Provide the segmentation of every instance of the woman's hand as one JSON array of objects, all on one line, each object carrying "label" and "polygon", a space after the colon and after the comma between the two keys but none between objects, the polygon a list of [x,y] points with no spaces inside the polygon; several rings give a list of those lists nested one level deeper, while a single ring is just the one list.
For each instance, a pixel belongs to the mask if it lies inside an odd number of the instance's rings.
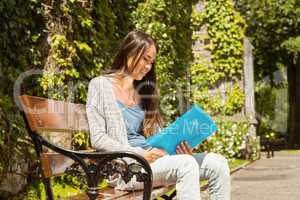
[{"label": "woman's hand", "polygon": [[166,153],[164,150],[155,148],[151,148],[150,150],[146,150],[146,152],[144,154],[144,158],[150,163],[154,162],[157,159],[167,154]]},{"label": "woman's hand", "polygon": [[186,141],[181,142],[177,147],[176,150],[177,155],[178,154],[187,154],[191,155],[193,154],[193,150],[188,144]]}]

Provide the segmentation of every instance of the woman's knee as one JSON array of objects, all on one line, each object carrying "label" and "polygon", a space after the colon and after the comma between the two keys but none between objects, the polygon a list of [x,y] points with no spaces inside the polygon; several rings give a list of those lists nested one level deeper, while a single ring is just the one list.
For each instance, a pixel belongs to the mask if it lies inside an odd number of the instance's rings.
[{"label": "woman's knee", "polygon": [[196,160],[193,156],[186,154],[180,154],[182,155],[177,155],[178,157],[179,166],[179,170],[186,172],[186,171],[190,173],[194,173],[195,175],[199,174],[199,166]]},{"label": "woman's knee", "polygon": [[223,175],[230,176],[230,172],[228,163],[227,159],[223,156],[219,154],[213,153],[209,153],[205,156],[205,160],[208,166],[207,167],[214,171],[216,175]]}]

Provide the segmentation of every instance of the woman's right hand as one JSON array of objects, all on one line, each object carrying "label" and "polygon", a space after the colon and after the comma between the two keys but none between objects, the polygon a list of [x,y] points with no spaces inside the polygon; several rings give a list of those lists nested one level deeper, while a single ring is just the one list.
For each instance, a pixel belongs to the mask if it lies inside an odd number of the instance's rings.
[{"label": "woman's right hand", "polygon": [[146,151],[144,154],[144,158],[150,163],[151,163],[158,159],[159,158],[164,156],[165,154],[166,156],[166,152],[164,150],[155,148],[151,148],[153,149],[147,150]]}]

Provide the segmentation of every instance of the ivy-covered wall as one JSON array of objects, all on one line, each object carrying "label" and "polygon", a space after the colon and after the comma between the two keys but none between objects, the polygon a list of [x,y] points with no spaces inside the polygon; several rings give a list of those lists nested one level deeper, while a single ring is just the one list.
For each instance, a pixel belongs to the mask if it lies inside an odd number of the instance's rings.
[{"label": "ivy-covered wall", "polygon": [[[194,53],[194,61],[191,65],[191,71],[192,97],[193,101],[200,105],[216,119],[218,123],[219,129],[217,134],[201,145],[200,150],[214,151],[225,155],[229,158],[240,157],[244,152],[246,148],[246,139],[248,135],[249,122],[246,119],[244,107],[245,105],[245,98],[243,74],[243,50],[244,52],[243,42],[246,25],[239,13],[235,11],[233,1],[229,0],[208,0],[204,1],[199,1],[196,5],[191,18],[194,32],[193,39],[196,45]],[[252,145],[257,147],[256,138],[250,138]],[[252,156],[257,156],[257,148],[252,148]],[[237,116],[242,116],[236,121]]]},{"label": "ivy-covered wall", "polygon": [[[134,2],[119,1],[117,4],[110,0],[93,1],[65,0],[58,1],[53,0],[43,7],[43,15],[46,26],[44,32],[48,45],[48,54],[42,66],[45,71],[42,78],[40,79],[40,83],[45,95],[52,98],[61,99],[67,99],[84,103],[86,98],[87,82],[94,77],[100,75],[102,69],[109,66],[120,41],[128,31],[134,28],[129,15],[138,4]],[[42,35],[38,35],[43,41]]]},{"label": "ivy-covered wall", "polygon": [[[244,94],[242,83],[241,85],[243,73],[242,69],[243,59],[243,43],[245,24],[239,13],[235,12],[232,1],[226,0],[209,0],[204,3],[204,8],[203,12],[193,14],[193,24],[196,29],[203,26],[207,26],[207,31],[210,43],[203,47],[212,53],[210,62],[194,62],[191,67],[192,77],[193,75],[192,84],[201,86],[200,91],[197,87],[192,93],[196,101],[201,104],[205,105],[205,109],[210,111],[211,115],[233,115],[239,112],[243,111],[244,103]],[[226,96],[224,99],[218,93],[213,96],[209,96],[209,90],[216,88],[223,84],[224,85],[223,89]],[[196,56],[202,56],[200,55],[196,55],[195,61],[204,59]],[[199,40],[196,36],[194,39]]]}]

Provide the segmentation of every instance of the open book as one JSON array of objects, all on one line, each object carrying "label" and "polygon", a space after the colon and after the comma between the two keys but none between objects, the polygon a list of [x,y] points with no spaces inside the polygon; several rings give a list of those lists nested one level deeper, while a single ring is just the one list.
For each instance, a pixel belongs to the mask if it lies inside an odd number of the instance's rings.
[{"label": "open book", "polygon": [[204,112],[201,108],[194,104],[188,111],[178,118],[172,123],[167,127],[163,129],[157,133],[147,138],[147,142],[150,146],[158,148],[163,149],[169,154],[172,155],[176,154],[176,149],[177,145],[183,141],[187,141],[190,147],[194,148],[208,137],[217,131],[217,126],[208,114]]}]

